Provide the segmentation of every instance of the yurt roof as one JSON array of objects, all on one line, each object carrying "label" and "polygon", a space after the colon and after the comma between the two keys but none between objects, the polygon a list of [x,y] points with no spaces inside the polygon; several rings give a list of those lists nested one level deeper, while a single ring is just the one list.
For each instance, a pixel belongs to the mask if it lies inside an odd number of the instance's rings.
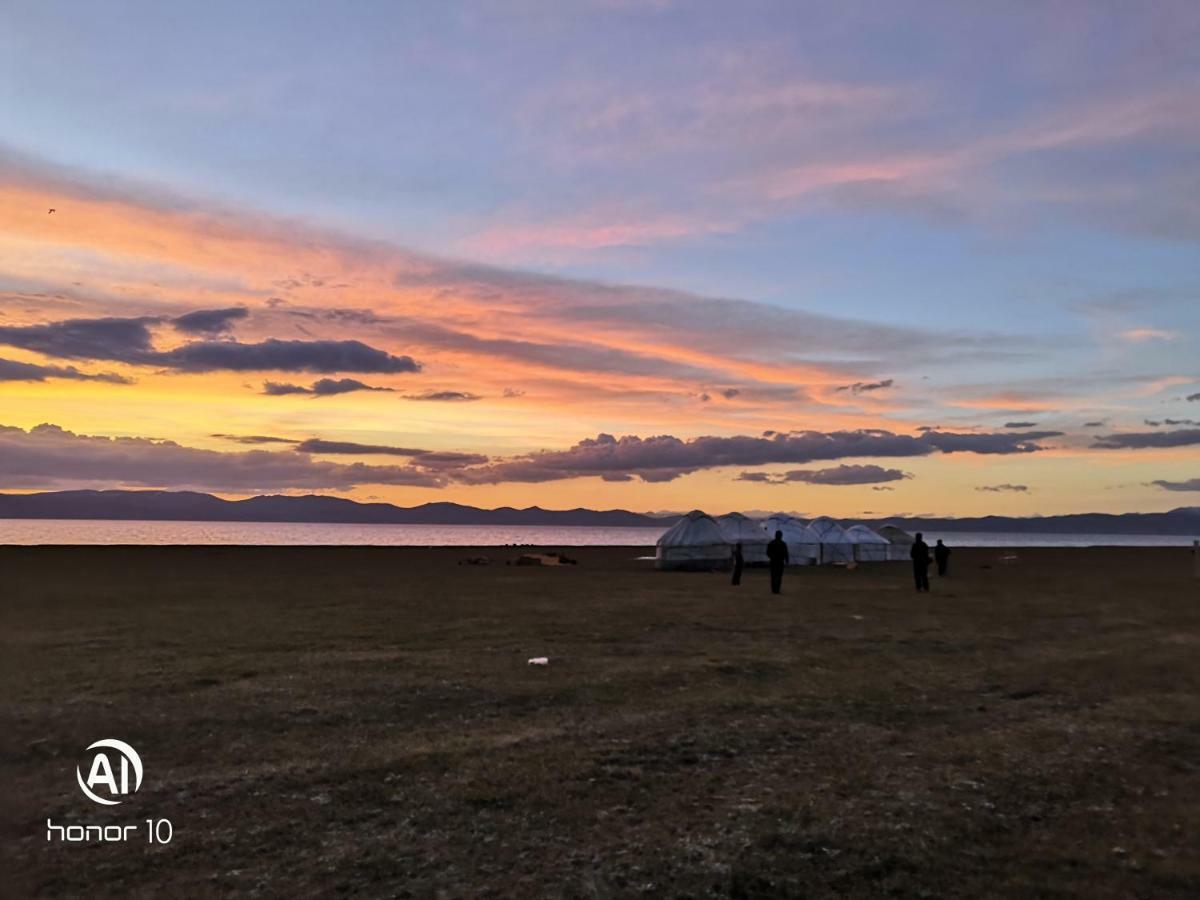
[{"label": "yurt roof", "polygon": [[876,529],[879,534],[885,538],[891,543],[896,543],[901,544],[914,542],[913,536],[898,526],[893,524],[886,524]]},{"label": "yurt roof", "polygon": [[821,543],[828,543],[849,542],[845,531],[839,523],[827,516],[821,516],[811,521],[807,527]]},{"label": "yurt roof", "polygon": [[763,527],[767,536],[773,539],[775,531],[781,531],[785,541],[797,542],[811,540],[813,534],[803,520],[795,517],[773,516],[764,521]]},{"label": "yurt roof", "polygon": [[716,521],[727,541],[734,542],[760,542],[766,540],[764,533],[755,521],[740,513],[735,512],[717,517]]},{"label": "yurt roof", "polygon": [[724,536],[718,523],[710,516],[699,510],[693,510],[683,517],[657,540],[659,546],[705,546],[728,543]]},{"label": "yurt roof", "polygon": [[888,539],[877,533],[864,524],[856,524],[846,530],[846,535],[856,543],[867,544],[886,544],[890,543]]},{"label": "yurt roof", "polygon": [[776,513],[762,520],[763,527],[768,527],[775,523],[789,523],[802,528],[808,524],[805,519],[785,513]]}]

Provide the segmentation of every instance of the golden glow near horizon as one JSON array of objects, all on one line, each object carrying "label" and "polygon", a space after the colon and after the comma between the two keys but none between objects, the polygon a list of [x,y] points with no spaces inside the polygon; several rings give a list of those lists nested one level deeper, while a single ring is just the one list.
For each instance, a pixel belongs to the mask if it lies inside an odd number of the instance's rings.
[{"label": "golden glow near horizon", "polygon": [[[2,383],[4,424],[27,429],[47,421],[77,434],[152,438],[225,453],[247,451],[219,435],[259,435],[474,453],[504,459],[540,450],[561,450],[595,434],[760,435],[763,431],[884,429],[909,435],[922,422],[897,388],[857,393],[836,387],[876,380],[874,372],[724,355],[683,331],[643,327],[590,311],[599,326],[587,327],[560,313],[593,303],[597,286],[573,282],[479,283],[463,272],[469,268],[272,220],[229,213],[172,213],[123,199],[45,184],[12,184],[0,187],[0,251],[6,273],[39,288],[7,293],[4,325],[11,327],[98,316],[177,316],[197,309],[245,306],[249,312],[234,331],[239,341],[332,339],[353,340],[422,362],[421,372],[354,376],[382,390],[327,396],[263,394],[268,380],[305,386],[324,376],[301,372],[182,372],[112,360],[66,360],[20,348],[5,349],[6,359],[121,375],[135,384],[66,380]],[[637,509],[782,509],[843,516],[900,514],[1019,515],[1067,511],[1171,508],[1179,498],[1150,486],[1151,481],[1194,477],[1195,455],[1189,448],[1095,450],[1067,433],[1037,453],[834,459],[795,464],[719,466],[660,482],[605,481],[593,476],[534,483],[446,484],[435,487],[371,484],[323,492],[408,504],[444,499],[479,505],[627,507]],[[845,463],[900,469],[906,478],[866,484],[757,483],[738,479],[741,472],[828,468]],[[995,411],[1043,420],[1048,411],[1068,412],[1070,397],[1030,400],[1008,392],[967,396],[943,401],[960,416]],[[342,464],[403,463],[374,454],[318,456]],[[186,343],[188,338],[155,325],[159,350]],[[458,392],[480,397],[466,402],[408,399],[429,393]],[[1108,415],[1136,407],[1118,390]],[[1094,396],[1078,400],[1091,416],[1102,406]],[[262,445],[260,452],[291,453],[286,445]],[[74,483],[66,470],[46,488]],[[980,429],[938,422],[948,431]],[[1185,379],[1167,380],[1151,397]]]}]

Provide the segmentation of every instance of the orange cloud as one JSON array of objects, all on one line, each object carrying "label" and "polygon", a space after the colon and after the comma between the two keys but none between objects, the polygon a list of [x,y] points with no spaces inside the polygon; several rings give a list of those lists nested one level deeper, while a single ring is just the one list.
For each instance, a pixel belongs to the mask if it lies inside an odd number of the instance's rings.
[{"label": "orange cloud", "polygon": [[1167,330],[1151,328],[1135,328],[1118,333],[1118,337],[1129,342],[1140,343],[1156,340],[1168,341],[1173,340],[1178,336],[1176,332]]},{"label": "orange cloud", "polygon": [[[420,357],[432,391],[452,387],[489,397],[520,383],[554,385],[522,399],[554,414],[588,397],[592,414],[640,415],[678,424],[717,418],[697,397],[733,386],[739,393],[735,424],[757,421],[777,425],[781,411],[816,411],[826,405],[808,389],[858,378],[861,373],[767,353],[744,352],[711,343],[702,326],[689,332],[670,323],[640,323],[626,311],[647,294],[643,290],[545,278],[421,256],[395,247],[319,230],[307,225],[229,209],[210,209],[140,191],[98,188],[62,175],[9,163],[0,167],[0,264],[7,275],[44,288],[10,307],[10,325],[45,321],[53,308],[62,316],[180,314],[204,306],[247,306],[253,314],[237,324],[239,334],[260,337],[369,337],[374,346]],[[662,306],[682,316],[698,298],[651,291]],[[841,427],[876,423],[858,414],[839,412],[821,421]],[[727,328],[759,318],[732,307]],[[587,309],[586,326],[573,315]]]}]

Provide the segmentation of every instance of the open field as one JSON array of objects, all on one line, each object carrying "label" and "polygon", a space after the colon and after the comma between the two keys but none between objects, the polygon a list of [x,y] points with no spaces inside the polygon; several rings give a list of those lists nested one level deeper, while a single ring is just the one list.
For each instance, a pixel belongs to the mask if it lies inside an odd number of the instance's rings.
[{"label": "open field", "polygon": [[[782,597],[770,596],[763,571],[750,570],[738,590],[723,575],[656,573],[630,549],[573,549],[578,567],[457,566],[471,551],[331,548],[10,548],[2,550],[4,865],[3,895],[142,895],[624,897],[972,896],[1196,897],[1200,892],[1200,591],[1187,550],[1020,550],[1017,564],[1000,564],[1001,550],[957,551],[951,576],[917,596],[904,563],[788,572]],[[147,766],[143,788],[120,808],[101,808],[82,796],[73,773],[90,742],[110,736],[131,742]],[[47,844],[45,818],[61,823],[130,823],[168,817],[175,829],[168,846]],[[552,658],[546,669],[525,665],[538,654]]]}]

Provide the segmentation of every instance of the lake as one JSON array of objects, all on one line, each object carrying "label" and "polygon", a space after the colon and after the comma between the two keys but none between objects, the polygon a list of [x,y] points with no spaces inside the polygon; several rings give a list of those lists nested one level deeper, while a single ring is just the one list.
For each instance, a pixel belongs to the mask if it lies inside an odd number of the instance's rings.
[{"label": "lake", "polygon": [[[444,525],[405,525],[109,520],[0,519],[0,544],[31,545],[45,544],[62,545],[362,545],[391,546],[486,546],[529,545],[555,547],[578,546],[653,546],[664,529],[640,527]],[[1024,534],[931,531],[925,534],[929,544],[940,537],[953,547],[981,547],[1190,546],[1193,538],[1179,535]]]}]

